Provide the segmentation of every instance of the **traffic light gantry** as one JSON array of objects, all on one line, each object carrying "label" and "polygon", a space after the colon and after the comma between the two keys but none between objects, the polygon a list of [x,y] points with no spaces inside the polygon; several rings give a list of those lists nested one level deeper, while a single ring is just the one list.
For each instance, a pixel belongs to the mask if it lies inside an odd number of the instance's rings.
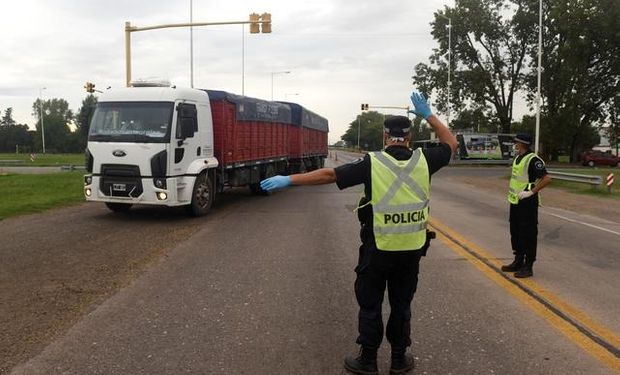
[{"label": "traffic light gantry", "polygon": [[84,86],[84,87],[88,93],[92,93],[91,94],[95,92],[95,84],[94,84],[90,82],[86,82]]},{"label": "traffic light gantry", "polygon": [[251,13],[248,21],[235,21],[213,22],[193,22],[189,23],[167,24],[157,25],[142,27],[133,26],[130,22],[125,22],[125,49],[126,71],[126,84],[129,88],[131,80],[131,33],[136,32],[168,28],[190,27],[203,26],[225,25],[240,24],[250,24],[250,33],[255,34],[260,32],[265,33],[271,33],[271,14],[266,12],[261,14]]},{"label": "traffic light gantry", "polygon": [[271,13],[264,13],[260,15],[256,13],[250,13],[250,33],[255,34],[260,32],[265,33],[271,33]]}]

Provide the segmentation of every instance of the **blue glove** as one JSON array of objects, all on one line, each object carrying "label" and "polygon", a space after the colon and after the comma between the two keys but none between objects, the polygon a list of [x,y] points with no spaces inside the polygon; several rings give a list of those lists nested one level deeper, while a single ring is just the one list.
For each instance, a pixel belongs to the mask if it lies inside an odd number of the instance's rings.
[{"label": "blue glove", "polygon": [[290,176],[286,176],[276,175],[278,176],[271,177],[261,181],[260,185],[263,190],[268,191],[279,189],[287,187],[291,185],[291,180]]},{"label": "blue glove", "polygon": [[409,112],[413,113],[424,118],[424,119],[428,119],[432,114],[430,107],[428,104],[426,99],[423,94],[414,91],[411,95],[411,101],[414,106],[414,110],[410,110]]}]

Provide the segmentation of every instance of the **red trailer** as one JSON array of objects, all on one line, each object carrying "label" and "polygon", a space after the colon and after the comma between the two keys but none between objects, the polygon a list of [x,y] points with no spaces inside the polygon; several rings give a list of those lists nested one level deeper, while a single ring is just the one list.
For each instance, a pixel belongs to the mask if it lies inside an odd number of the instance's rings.
[{"label": "red trailer", "polygon": [[325,118],[295,103],[281,102],[290,106],[292,113],[292,125],[289,131],[289,164],[292,172],[300,172],[320,168],[324,165],[324,161],[328,154],[327,144],[328,122]]},{"label": "red trailer", "polygon": [[250,185],[253,191],[259,191],[258,184],[260,180],[273,175],[287,173],[289,153],[288,135],[291,125],[291,110],[289,106],[278,102],[271,102],[215,90],[206,90],[209,96],[213,121],[214,155],[218,160],[220,164],[221,185],[236,186]]}]

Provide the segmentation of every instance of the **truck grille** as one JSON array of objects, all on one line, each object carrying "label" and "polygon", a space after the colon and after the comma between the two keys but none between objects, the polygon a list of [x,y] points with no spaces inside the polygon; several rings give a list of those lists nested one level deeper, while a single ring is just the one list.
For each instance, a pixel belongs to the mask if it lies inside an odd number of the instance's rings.
[{"label": "truck grille", "polygon": [[114,197],[126,197],[137,198],[143,193],[143,189],[139,167],[132,165],[105,164],[101,166],[101,172],[100,189],[104,195]]}]

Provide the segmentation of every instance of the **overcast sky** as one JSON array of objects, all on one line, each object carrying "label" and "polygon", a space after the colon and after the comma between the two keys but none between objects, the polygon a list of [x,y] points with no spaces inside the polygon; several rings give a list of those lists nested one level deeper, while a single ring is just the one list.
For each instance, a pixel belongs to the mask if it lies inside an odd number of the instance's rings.
[{"label": "overcast sky", "polygon": [[[253,13],[271,12],[273,24],[271,34],[250,34],[245,25],[245,95],[266,99],[271,97],[271,72],[291,71],[291,73],[274,75],[274,99],[297,102],[329,119],[330,125],[330,143],[338,140],[359,112],[361,102],[376,105],[409,105],[413,67],[420,62],[426,62],[435,44],[430,35],[430,23],[436,10],[453,4],[451,0],[384,0],[380,1],[354,0],[284,1],[280,0],[242,1],[193,0],[194,22],[244,21]],[[32,105],[43,86],[43,98],[65,98],[76,112],[86,94],[83,86],[86,81],[94,82],[99,89],[122,87],[125,81],[124,26],[126,20],[139,27],[158,24],[189,22],[190,1],[152,0],[136,1],[21,0],[1,2],[0,23],[0,111],[13,106],[15,120],[33,126],[36,120],[32,115]],[[220,89],[239,94],[242,90],[242,25],[194,27],[194,87]],[[178,86],[190,86],[189,29],[164,29],[132,33],[133,78],[152,78],[167,79]]]}]

